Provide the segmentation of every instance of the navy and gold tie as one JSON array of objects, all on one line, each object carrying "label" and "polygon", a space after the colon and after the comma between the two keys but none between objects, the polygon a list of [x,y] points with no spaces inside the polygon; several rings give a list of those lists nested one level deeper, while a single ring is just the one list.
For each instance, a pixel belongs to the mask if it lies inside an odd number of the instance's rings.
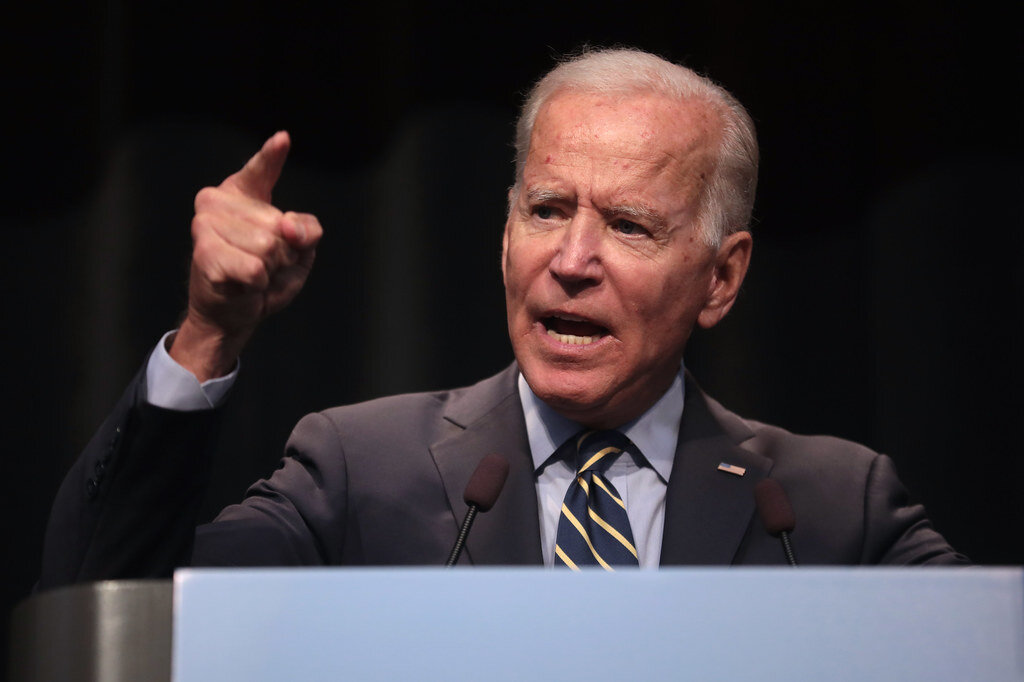
[{"label": "navy and gold tie", "polygon": [[638,560],[632,533],[623,501],[604,473],[616,458],[631,445],[630,440],[618,431],[586,431],[575,436],[577,474],[564,499],[558,525],[555,553],[555,566],[564,565],[576,570],[582,566],[601,566],[608,570],[614,570],[613,566],[638,566]]}]

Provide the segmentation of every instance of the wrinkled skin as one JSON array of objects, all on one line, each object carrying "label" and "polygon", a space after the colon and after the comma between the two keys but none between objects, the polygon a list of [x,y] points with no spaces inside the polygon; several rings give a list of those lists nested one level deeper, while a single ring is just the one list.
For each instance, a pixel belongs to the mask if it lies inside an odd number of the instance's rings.
[{"label": "wrinkled skin", "polygon": [[202,381],[227,374],[234,366],[238,355],[261,321],[289,304],[302,288],[311,269],[322,230],[317,218],[311,214],[281,211],[271,204],[271,193],[281,174],[290,146],[288,133],[281,131],[272,136],[242,169],[228,177],[218,186],[201,189],[195,200],[195,215],[192,222],[193,251],[189,285],[189,301],[187,313],[170,349],[171,357]]},{"label": "wrinkled skin", "polygon": [[640,415],[664,393],[677,373],[687,341],[695,325],[710,327],[720,321],[732,306],[749,264],[751,241],[748,231],[726,236],[717,250],[702,242],[696,219],[700,191],[713,166],[713,152],[720,138],[720,119],[705,104],[674,101],[651,94],[616,99],[593,94],[567,92],[555,95],[540,109],[522,176],[514,191],[504,234],[502,263],[510,337],[521,370],[536,395],[566,417],[596,428],[616,428]]}]

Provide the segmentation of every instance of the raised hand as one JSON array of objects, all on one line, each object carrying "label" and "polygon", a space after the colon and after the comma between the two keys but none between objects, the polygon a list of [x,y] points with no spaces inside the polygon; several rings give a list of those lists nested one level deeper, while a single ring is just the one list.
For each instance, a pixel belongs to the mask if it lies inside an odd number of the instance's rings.
[{"label": "raised hand", "polygon": [[206,187],[197,194],[192,224],[193,254],[190,274],[188,311],[170,350],[170,355],[202,381],[229,373],[242,349],[260,322],[268,315],[284,308],[302,288],[311,269],[322,230],[317,218],[311,214],[280,211],[271,204],[271,193],[280,175],[290,147],[289,135],[282,131],[273,135],[242,169],[227,178],[217,187]]}]

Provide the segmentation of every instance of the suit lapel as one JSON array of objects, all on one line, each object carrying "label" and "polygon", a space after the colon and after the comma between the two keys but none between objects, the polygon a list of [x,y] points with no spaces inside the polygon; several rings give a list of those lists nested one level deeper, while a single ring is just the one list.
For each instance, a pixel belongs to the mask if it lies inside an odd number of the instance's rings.
[{"label": "suit lapel", "polygon": [[[676,454],[666,496],[666,516],[660,565],[730,565],[745,535],[755,509],[753,486],[768,474],[772,465],[769,459],[744,449],[739,444],[753,436],[742,420],[707,397],[687,373],[686,397]],[[747,473],[741,476],[717,470],[722,462],[745,468]]]},{"label": "suit lapel", "polygon": [[[686,400],[667,497],[661,565],[729,565],[733,560],[755,512],[753,486],[771,471],[772,461],[740,446],[754,435],[741,419],[706,396],[687,373]],[[444,414],[451,429],[430,446],[453,514],[453,538],[468,508],[461,496],[473,471],[483,455],[493,452],[507,457],[510,467],[509,477],[493,509],[477,516],[461,563],[517,565],[542,563],[535,479],[523,414],[516,384],[517,369],[515,365],[453,397]],[[722,462],[745,468],[745,475],[739,476],[717,470]]]},{"label": "suit lapel", "polygon": [[449,433],[430,446],[441,477],[457,529],[468,509],[462,497],[465,487],[478,462],[488,453],[496,453],[508,459],[510,469],[508,479],[494,507],[487,513],[478,514],[468,540],[465,554],[460,563],[516,565],[542,563],[536,490],[525,422],[516,384],[518,368],[514,364],[503,372],[468,389],[452,399],[445,412],[445,418],[451,425]]}]

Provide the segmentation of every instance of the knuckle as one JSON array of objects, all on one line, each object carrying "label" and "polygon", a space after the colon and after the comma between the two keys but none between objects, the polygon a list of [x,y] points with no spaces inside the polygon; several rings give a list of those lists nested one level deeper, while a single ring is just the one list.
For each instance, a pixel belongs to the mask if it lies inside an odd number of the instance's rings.
[{"label": "knuckle", "polygon": [[193,261],[196,265],[201,267],[210,261],[210,249],[208,244],[202,240],[197,240],[194,245],[193,250]]},{"label": "knuckle", "polygon": [[198,241],[209,228],[207,217],[201,213],[196,213],[193,217],[191,223],[191,233],[193,240]]},{"label": "knuckle", "polygon": [[253,248],[260,254],[266,254],[272,251],[275,245],[275,238],[267,230],[257,230],[251,235]]},{"label": "knuckle", "polygon": [[267,279],[267,273],[266,268],[262,260],[254,257],[249,257],[244,260],[240,268],[240,273],[245,283],[252,285],[259,285]]},{"label": "knuckle", "polygon": [[215,187],[204,187],[197,192],[194,201],[194,206],[197,212],[201,210],[215,200],[215,196],[217,191]]}]

